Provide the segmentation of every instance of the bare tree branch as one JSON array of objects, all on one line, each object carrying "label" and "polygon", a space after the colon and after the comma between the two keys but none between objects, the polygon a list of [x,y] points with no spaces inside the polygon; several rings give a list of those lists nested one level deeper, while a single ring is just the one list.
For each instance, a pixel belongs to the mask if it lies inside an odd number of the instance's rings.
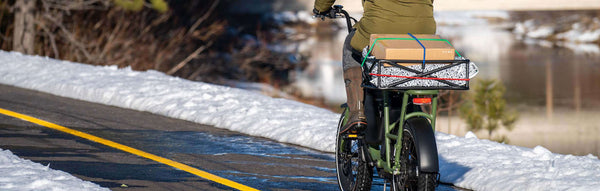
[{"label": "bare tree branch", "polygon": [[212,12],[216,7],[219,4],[220,0],[215,0],[217,1],[214,1],[210,8],[207,11],[204,15],[197,20],[196,21],[189,29],[187,34],[191,34],[201,23],[209,17]]},{"label": "bare tree branch", "polygon": [[69,11],[76,10],[105,10],[109,7],[110,3],[110,0],[71,0],[67,1],[63,0],[42,0],[42,4],[43,2],[48,8],[61,10],[69,12]]},{"label": "bare tree branch", "polygon": [[124,22],[123,18],[122,20],[121,18],[115,27],[111,32],[110,36],[108,38],[106,43],[99,56],[99,58],[104,58],[104,56],[112,47],[113,41],[117,32],[120,31],[121,28]]},{"label": "bare tree branch", "polygon": [[60,55],[58,49],[56,45],[56,41],[55,36],[47,27],[46,25],[38,20],[36,20],[36,24],[44,31],[44,34],[48,36],[50,42],[54,55],[55,58],[60,58]]},{"label": "bare tree branch", "polygon": [[172,68],[167,72],[165,73],[168,75],[172,75],[176,72],[182,68],[190,61],[207,48],[212,45],[212,41],[202,46],[197,49],[182,61]]},{"label": "bare tree branch", "polygon": [[74,35],[67,30],[63,24],[55,20],[54,18],[47,14],[46,13],[43,17],[54,23],[62,32],[64,37],[66,37],[74,46],[78,47],[78,50],[81,51],[88,60],[92,60],[92,57],[83,44],[75,39]]}]

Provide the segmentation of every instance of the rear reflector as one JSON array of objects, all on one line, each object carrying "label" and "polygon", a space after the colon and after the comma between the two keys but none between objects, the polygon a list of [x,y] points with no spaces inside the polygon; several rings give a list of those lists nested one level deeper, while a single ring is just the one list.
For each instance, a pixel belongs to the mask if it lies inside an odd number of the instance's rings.
[{"label": "rear reflector", "polygon": [[431,98],[413,98],[413,103],[418,105],[431,104]]}]

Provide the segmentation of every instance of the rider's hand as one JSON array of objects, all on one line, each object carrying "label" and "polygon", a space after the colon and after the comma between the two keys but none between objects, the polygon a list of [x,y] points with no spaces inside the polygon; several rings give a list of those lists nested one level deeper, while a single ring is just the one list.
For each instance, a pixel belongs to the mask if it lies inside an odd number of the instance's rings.
[{"label": "rider's hand", "polygon": [[326,17],[333,18],[332,15],[333,13],[331,8],[325,11],[321,12],[320,12],[315,8],[314,10],[313,8],[314,17],[319,18],[321,18],[323,21]]}]

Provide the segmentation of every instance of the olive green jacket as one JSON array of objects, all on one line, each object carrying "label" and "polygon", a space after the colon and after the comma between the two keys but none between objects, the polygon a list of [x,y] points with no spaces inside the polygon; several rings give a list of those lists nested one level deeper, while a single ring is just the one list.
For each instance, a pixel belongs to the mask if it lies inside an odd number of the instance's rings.
[{"label": "olive green jacket", "polygon": [[[363,16],[358,23],[352,26],[358,30],[351,41],[351,46],[355,49],[360,51],[368,44],[369,40],[370,34],[404,34],[408,33],[419,34],[435,34],[436,30],[436,24],[433,15],[433,0],[362,0],[364,12]],[[315,0],[315,5],[314,7],[317,11],[322,12],[329,10],[336,0]]]}]

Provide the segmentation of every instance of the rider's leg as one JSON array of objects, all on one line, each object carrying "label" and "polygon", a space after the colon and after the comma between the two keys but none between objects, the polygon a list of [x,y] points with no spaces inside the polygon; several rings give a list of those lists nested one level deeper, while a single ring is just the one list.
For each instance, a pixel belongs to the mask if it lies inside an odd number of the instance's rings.
[{"label": "rider's leg", "polygon": [[361,86],[362,78],[362,71],[360,67],[353,67],[344,71],[344,77],[346,89],[347,99],[348,108],[350,113],[348,122],[344,128],[341,132],[352,131],[360,131],[365,129],[367,124],[366,121],[366,117],[364,113],[364,94],[363,90]]},{"label": "rider's leg", "polygon": [[364,94],[362,86],[361,88],[362,78],[362,70],[360,64],[356,58],[361,59],[354,49],[350,46],[350,42],[354,34],[353,30],[346,38],[344,43],[343,54],[343,73],[346,90],[347,98],[348,109],[350,113],[349,117],[348,122],[343,128],[340,132],[344,133],[348,131],[361,131],[365,129],[367,125],[366,121],[366,117],[364,113]]}]

